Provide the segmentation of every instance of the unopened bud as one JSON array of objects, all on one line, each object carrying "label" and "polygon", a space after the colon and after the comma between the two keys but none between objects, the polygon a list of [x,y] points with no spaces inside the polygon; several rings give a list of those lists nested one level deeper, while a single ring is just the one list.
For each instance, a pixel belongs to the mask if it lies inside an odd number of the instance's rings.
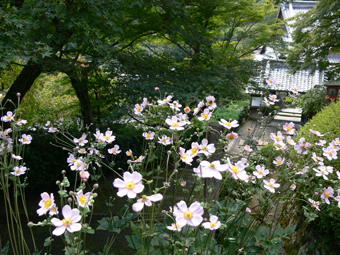
[{"label": "unopened bud", "polygon": [[[95,198],[99,197],[98,196],[98,194],[97,193],[93,193],[92,197]],[[111,198],[112,200],[112,197]]]},{"label": "unopened bud", "polygon": [[97,189],[99,186],[98,182],[97,184],[96,182],[93,186],[93,189]]},{"label": "unopened bud", "polygon": [[61,172],[63,175],[66,174],[66,170],[62,170],[62,172]]},{"label": "unopened bud", "polygon": [[68,198],[68,202],[71,203],[72,202],[72,198]]},{"label": "unopened bud", "polygon": [[155,91],[159,91],[159,87],[155,87]]},{"label": "unopened bud", "polygon": [[34,225],[34,223],[32,222],[28,222],[27,225],[29,228],[33,227]]},{"label": "unopened bud", "polygon": [[174,173],[178,173],[178,170],[176,169],[175,168]]},{"label": "unopened bud", "polygon": [[166,152],[168,153],[166,154],[171,155],[172,152],[170,150]]},{"label": "unopened bud", "polygon": [[127,160],[127,164],[131,164],[132,161],[131,160]]},{"label": "unopened bud", "polygon": [[60,181],[58,181],[60,180],[56,181],[56,185],[60,185]]},{"label": "unopened bud", "polygon": [[19,92],[15,95],[18,97],[22,96],[21,95],[21,93]]},{"label": "unopened bud", "polygon": [[166,188],[170,187],[170,185],[167,181],[164,185]]},{"label": "unopened bud", "polygon": [[69,194],[71,196],[75,193],[72,191],[70,191]]},{"label": "unopened bud", "polygon": [[166,210],[162,210],[161,212],[162,214],[166,214]]}]

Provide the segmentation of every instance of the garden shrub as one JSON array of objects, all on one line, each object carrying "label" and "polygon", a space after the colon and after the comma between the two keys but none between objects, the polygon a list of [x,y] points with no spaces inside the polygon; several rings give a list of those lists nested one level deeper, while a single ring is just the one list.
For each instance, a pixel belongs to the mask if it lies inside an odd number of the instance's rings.
[{"label": "garden shrub", "polygon": [[[314,116],[309,122],[308,124],[301,128],[298,139],[303,136],[307,138],[314,143],[321,139],[327,141],[327,144],[336,138],[340,138],[340,130],[339,126],[340,120],[340,101],[332,103]],[[322,208],[318,218],[312,223],[318,228],[319,228],[321,240],[320,239],[319,247],[325,250],[329,254],[338,254],[336,253],[331,253],[337,250],[340,244],[340,230],[339,211],[338,204],[332,204]],[[338,171],[340,168],[340,158],[336,160],[332,160],[330,164],[334,167],[334,171]],[[315,130],[327,135],[322,137],[318,137],[310,133],[310,129]],[[317,187],[311,186],[307,188],[311,190]],[[332,186],[328,183],[324,183],[326,188],[326,185]],[[334,187],[336,192],[339,187]]]},{"label": "garden shrub", "polygon": [[297,106],[302,108],[303,114],[309,119],[326,106],[327,106],[328,102],[326,101],[327,91],[325,87],[323,86],[319,86],[307,91],[306,94],[300,95],[297,101]]}]

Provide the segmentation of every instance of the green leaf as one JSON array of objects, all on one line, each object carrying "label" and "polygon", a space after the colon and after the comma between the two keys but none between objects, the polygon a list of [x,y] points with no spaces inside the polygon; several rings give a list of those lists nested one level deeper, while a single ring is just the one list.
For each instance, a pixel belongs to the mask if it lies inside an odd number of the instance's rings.
[{"label": "green leaf", "polygon": [[275,231],[276,236],[281,236],[285,234],[285,232],[279,223],[279,226],[277,228],[276,233]]},{"label": "green leaf", "polygon": [[268,234],[268,229],[264,226],[260,226],[257,232],[259,232],[257,233],[264,236]]},{"label": "green leaf", "polygon": [[47,237],[49,238],[46,238],[44,243],[44,247],[50,246],[52,242],[52,238],[51,237]]},{"label": "green leaf", "polygon": [[285,231],[285,233],[286,235],[290,235],[295,232],[296,225],[292,225],[294,226],[287,227]]}]

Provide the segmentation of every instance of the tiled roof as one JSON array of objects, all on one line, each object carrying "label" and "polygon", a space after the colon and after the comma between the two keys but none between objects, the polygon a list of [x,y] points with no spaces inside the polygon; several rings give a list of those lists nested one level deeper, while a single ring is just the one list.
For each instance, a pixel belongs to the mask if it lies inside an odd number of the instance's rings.
[{"label": "tiled roof", "polygon": [[[324,76],[323,72],[316,71],[313,75],[310,75],[310,70],[298,70],[295,74],[289,73],[289,68],[283,61],[279,61],[267,60],[265,64],[265,70],[262,76],[256,78],[260,86],[265,87],[272,90],[281,91],[288,91],[292,88],[296,86],[300,88],[301,92],[305,92],[311,89],[316,85],[323,84],[324,80]],[[272,77],[276,81],[276,85],[268,87],[266,81],[268,77]],[[247,92],[250,93],[255,92],[248,89],[247,88]]]},{"label": "tiled roof", "polygon": [[333,64],[336,63],[340,63],[340,54],[329,54],[328,57],[329,62]]}]

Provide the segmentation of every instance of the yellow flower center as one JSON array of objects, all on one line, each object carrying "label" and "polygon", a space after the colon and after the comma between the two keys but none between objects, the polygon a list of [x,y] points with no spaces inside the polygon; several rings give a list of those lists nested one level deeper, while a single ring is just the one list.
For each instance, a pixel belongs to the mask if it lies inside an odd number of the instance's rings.
[{"label": "yellow flower center", "polygon": [[135,188],[135,185],[133,181],[130,181],[126,183],[126,189],[127,189],[131,190]]},{"label": "yellow flower center", "polygon": [[47,210],[51,205],[51,202],[52,201],[49,200],[45,201],[44,205]]},{"label": "yellow flower center", "polygon": [[136,162],[137,160],[137,162],[141,161],[141,158],[137,158]]},{"label": "yellow flower center", "polygon": [[192,155],[196,154],[197,150],[197,148],[195,146],[192,150]]},{"label": "yellow flower center", "polygon": [[187,158],[185,154],[183,154],[182,157],[183,160],[186,161],[187,161]]},{"label": "yellow flower center", "polygon": [[216,222],[211,222],[210,225],[212,227],[216,227]]},{"label": "yellow flower center", "polygon": [[179,126],[179,123],[178,122],[174,122],[172,125],[172,126],[177,127]]},{"label": "yellow flower center", "polygon": [[274,82],[272,81],[274,80],[269,80],[270,83]]},{"label": "yellow flower center", "polygon": [[84,205],[86,204],[87,200],[88,199],[84,196],[81,196],[79,199],[80,203]]},{"label": "yellow flower center", "polygon": [[115,149],[113,149],[113,153],[116,153],[118,151]]},{"label": "yellow flower center", "polygon": [[179,224],[176,224],[172,227],[176,229],[180,228],[180,225]]},{"label": "yellow flower center", "polygon": [[232,166],[232,170],[236,173],[239,173],[240,171],[238,167],[234,166]]},{"label": "yellow flower center", "polygon": [[151,134],[146,134],[148,135],[145,137],[150,138],[152,137]]},{"label": "yellow flower center", "polygon": [[213,105],[213,101],[209,101],[208,103],[211,107]]},{"label": "yellow flower center", "polygon": [[279,141],[282,139],[278,136],[276,136],[276,140]]},{"label": "yellow flower center", "polygon": [[262,170],[258,170],[259,175],[260,174],[263,174],[263,171]]},{"label": "yellow flower center", "polygon": [[203,113],[203,118],[206,119],[209,117],[209,114],[205,113],[204,115]]},{"label": "yellow flower center", "polygon": [[66,227],[70,226],[72,224],[72,220],[69,218],[67,219],[63,219],[62,222]]},{"label": "yellow flower center", "polygon": [[326,193],[324,194],[327,199],[329,197],[329,193],[328,192],[324,192]]},{"label": "yellow flower center", "polygon": [[231,125],[231,122],[227,122],[226,125],[229,126]]},{"label": "yellow flower center", "polygon": [[7,116],[7,120],[11,119],[12,116]]},{"label": "yellow flower center", "polygon": [[28,141],[28,140],[25,136],[23,139],[24,141]]},{"label": "yellow flower center", "polygon": [[139,107],[141,106],[137,107],[137,111],[141,111],[141,107]]},{"label": "yellow flower center", "polygon": [[234,139],[234,135],[230,135],[229,138],[230,140]]},{"label": "yellow flower center", "polygon": [[20,173],[21,171],[20,167],[19,169],[16,170],[16,173]]},{"label": "yellow flower center", "polygon": [[188,113],[190,109],[188,107],[187,109],[186,107],[185,112]]},{"label": "yellow flower center", "polygon": [[127,154],[128,156],[132,156],[130,155],[133,153],[129,152]]},{"label": "yellow flower center", "polygon": [[287,130],[290,131],[293,129],[289,126],[287,126]]},{"label": "yellow flower center", "polygon": [[213,162],[210,166],[211,169],[214,169],[215,168],[215,164]]},{"label": "yellow flower center", "polygon": [[108,140],[110,139],[110,136],[105,136],[105,139]]},{"label": "yellow flower center", "polygon": [[281,165],[282,163],[282,161],[278,161],[277,164],[277,165]]},{"label": "yellow flower center", "polygon": [[267,184],[272,188],[274,187],[274,184],[272,183]]},{"label": "yellow flower center", "polygon": [[193,212],[192,212],[188,210],[185,212],[184,213],[184,218],[187,219],[187,220],[192,218],[193,216]]},{"label": "yellow flower center", "polygon": [[329,151],[329,155],[332,155],[332,151]]},{"label": "yellow flower center", "polygon": [[208,151],[207,145],[206,147],[205,145],[202,149],[205,151]]}]

